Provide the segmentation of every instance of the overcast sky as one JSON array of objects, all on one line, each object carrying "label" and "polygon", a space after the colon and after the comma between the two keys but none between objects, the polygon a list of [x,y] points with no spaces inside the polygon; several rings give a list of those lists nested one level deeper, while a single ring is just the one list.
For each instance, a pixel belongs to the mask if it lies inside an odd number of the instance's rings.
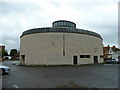
[{"label": "overcast sky", "polygon": [[50,27],[52,26],[52,22],[58,20],[68,20],[76,23],[77,28],[81,29],[85,29],[96,32],[97,33],[101,35],[103,39],[103,44],[112,46],[114,45],[118,46],[118,1],[120,0],[0,0],[0,45],[5,45],[7,50],[14,49],[14,48],[19,49],[20,47],[20,35],[25,31],[32,28]]}]

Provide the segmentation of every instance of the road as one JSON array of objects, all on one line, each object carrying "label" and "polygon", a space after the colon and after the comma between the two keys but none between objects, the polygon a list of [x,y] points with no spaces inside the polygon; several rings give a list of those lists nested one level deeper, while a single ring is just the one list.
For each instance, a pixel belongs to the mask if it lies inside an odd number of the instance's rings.
[{"label": "road", "polygon": [[2,76],[2,87],[5,88],[49,88],[64,87],[68,86],[77,87],[96,88],[118,88],[118,64],[112,64],[114,65],[109,64],[101,65],[96,65],[78,66],[73,66],[75,67],[70,66],[48,67],[32,67],[20,66],[12,65],[12,62],[8,61],[4,62],[3,63],[3,64],[9,66],[11,69],[11,71],[9,75]]}]

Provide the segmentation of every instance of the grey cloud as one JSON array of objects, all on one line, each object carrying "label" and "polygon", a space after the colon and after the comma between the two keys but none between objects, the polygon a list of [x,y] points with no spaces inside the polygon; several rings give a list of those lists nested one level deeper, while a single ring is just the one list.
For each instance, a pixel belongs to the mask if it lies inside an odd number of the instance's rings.
[{"label": "grey cloud", "polygon": [[6,48],[9,52],[11,49],[18,49],[19,50],[20,41],[18,40],[20,40],[19,37],[9,36],[3,36],[2,38],[2,42],[5,46],[6,44]]},{"label": "grey cloud", "polygon": [[[35,3],[29,2],[2,2],[2,14],[5,15],[13,13],[14,14],[18,13],[19,14],[24,14],[28,13],[31,14],[29,13],[34,14],[31,12],[35,11],[36,8],[37,9],[42,10],[42,9],[34,4]],[[33,7],[34,5],[34,8]]]},{"label": "grey cloud", "polygon": [[[9,51],[11,48],[15,48],[19,49],[20,45],[20,35],[21,35],[23,31],[33,28],[46,27],[52,26],[52,22],[57,19],[68,19],[75,20],[76,25],[77,23],[77,28],[87,29],[99,33],[103,38],[105,44],[116,44],[117,42],[117,21],[116,14],[114,14],[110,12],[108,14],[101,9],[101,11],[97,11],[97,8],[103,5],[103,6],[110,3],[116,3],[116,0],[112,1],[113,0],[110,0],[106,2],[99,0],[102,2],[100,3],[99,3],[95,0],[91,0],[95,2],[83,2],[82,4],[79,2],[80,0],[75,1],[73,0],[60,1],[56,0],[50,0],[52,1],[48,1],[47,3],[43,1],[41,6],[40,1],[39,3],[25,2],[2,2],[2,13],[5,14],[1,17],[0,18],[1,20],[6,19],[9,21],[3,22],[0,21],[0,31],[4,32],[3,33],[3,45],[4,43]],[[67,9],[69,9],[69,14],[67,10]],[[113,9],[114,13],[116,13],[116,9],[115,12]],[[51,11],[53,10],[57,10],[55,11]],[[49,10],[51,9],[52,7],[52,10]]]}]

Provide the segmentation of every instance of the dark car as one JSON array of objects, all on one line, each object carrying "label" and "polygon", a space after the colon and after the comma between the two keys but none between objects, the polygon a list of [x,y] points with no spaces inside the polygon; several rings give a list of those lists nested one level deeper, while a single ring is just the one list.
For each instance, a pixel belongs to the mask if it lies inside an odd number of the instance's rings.
[{"label": "dark car", "polygon": [[110,60],[106,60],[105,62],[109,64],[116,64],[118,62],[114,59]]}]

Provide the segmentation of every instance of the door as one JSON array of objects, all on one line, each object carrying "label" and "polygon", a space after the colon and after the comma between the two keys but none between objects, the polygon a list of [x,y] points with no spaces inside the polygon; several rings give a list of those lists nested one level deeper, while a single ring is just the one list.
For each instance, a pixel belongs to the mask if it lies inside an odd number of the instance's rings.
[{"label": "door", "polygon": [[77,63],[77,56],[73,56],[73,65],[77,65],[78,61]]},{"label": "door", "polygon": [[98,56],[94,56],[94,63],[98,63]]},{"label": "door", "polygon": [[25,64],[25,55],[21,55],[21,58],[22,64]]}]

